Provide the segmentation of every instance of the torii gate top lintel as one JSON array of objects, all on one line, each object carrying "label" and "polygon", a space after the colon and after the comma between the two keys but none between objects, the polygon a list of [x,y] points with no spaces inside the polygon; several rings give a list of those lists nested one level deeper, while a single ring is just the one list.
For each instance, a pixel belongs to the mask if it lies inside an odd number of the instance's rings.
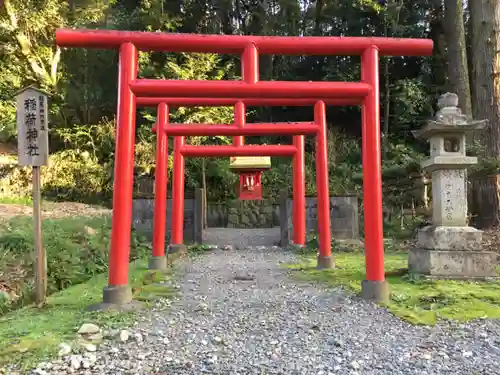
[{"label": "torii gate top lintel", "polygon": [[350,37],[322,36],[318,37],[260,36],[185,34],[157,32],[124,31],[110,30],[75,29],[56,29],[56,44],[61,47],[117,49],[123,44],[128,42],[134,44],[138,49],[152,51],[179,52],[194,52],[232,54],[241,54],[249,44],[253,44],[259,49],[259,54],[310,55],[360,55],[369,47],[377,47],[381,56],[427,56],[432,54],[433,44],[432,40],[426,39],[367,37]]}]

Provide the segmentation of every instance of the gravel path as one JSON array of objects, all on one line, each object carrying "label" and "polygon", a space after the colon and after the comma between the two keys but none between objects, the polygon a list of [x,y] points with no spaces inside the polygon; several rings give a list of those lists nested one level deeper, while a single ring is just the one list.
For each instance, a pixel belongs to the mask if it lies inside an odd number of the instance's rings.
[{"label": "gravel path", "polygon": [[242,375],[246,374],[323,375],[377,375],[420,374],[489,375],[500,374],[500,321],[481,321],[466,325],[446,324],[431,328],[410,326],[381,309],[343,294],[339,291],[328,291],[316,285],[300,285],[290,279],[280,267],[279,263],[293,260],[293,254],[274,249],[253,249],[237,251],[216,251],[185,263],[185,274],[180,282],[182,294],[167,311],[153,311],[132,329],[136,337],[123,344],[112,342],[97,353],[97,360],[91,369],[75,371],[80,374],[152,374],[163,375],[206,374]]},{"label": "gravel path", "polygon": [[260,228],[256,229],[236,228],[208,228],[203,231],[203,243],[222,246],[230,244],[236,248],[245,248],[249,246],[268,246],[279,245],[280,241],[280,230],[279,226],[274,228]]}]

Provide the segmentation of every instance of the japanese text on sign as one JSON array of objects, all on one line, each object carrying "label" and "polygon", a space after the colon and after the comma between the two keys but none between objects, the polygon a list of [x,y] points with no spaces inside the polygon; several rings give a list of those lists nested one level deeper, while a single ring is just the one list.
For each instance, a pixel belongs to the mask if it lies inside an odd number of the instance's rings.
[{"label": "japanese text on sign", "polygon": [[24,122],[26,129],[25,137],[27,146],[25,151],[28,156],[39,156],[38,135],[38,130],[36,126],[37,115],[36,111],[37,107],[36,97],[32,97],[24,100]]},{"label": "japanese text on sign", "polygon": [[18,139],[18,161],[20,165],[26,165],[37,166],[46,165],[48,160],[48,145],[47,122],[47,102],[45,94],[33,88],[29,88],[18,94],[17,101],[17,117]]}]

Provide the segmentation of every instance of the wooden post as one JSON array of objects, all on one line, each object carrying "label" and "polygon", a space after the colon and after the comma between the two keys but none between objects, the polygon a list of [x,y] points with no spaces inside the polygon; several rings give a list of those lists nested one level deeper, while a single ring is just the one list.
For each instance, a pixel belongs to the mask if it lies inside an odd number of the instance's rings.
[{"label": "wooden post", "polygon": [[35,257],[35,288],[36,302],[37,306],[45,305],[47,288],[47,263],[45,250],[43,246],[42,235],[41,199],[41,185],[40,166],[33,166],[32,171],[33,193],[33,215],[34,235]]},{"label": "wooden post", "polygon": [[47,93],[44,92],[34,87],[30,86],[16,93],[17,108],[16,119],[17,119],[18,151],[18,166],[32,166],[32,183],[34,242],[35,267],[34,271],[35,277],[35,301],[37,306],[40,307],[44,305],[46,301],[47,283],[47,263],[46,256],[42,241],[41,193],[41,172],[40,167],[48,164],[49,147],[48,142],[48,108]]}]

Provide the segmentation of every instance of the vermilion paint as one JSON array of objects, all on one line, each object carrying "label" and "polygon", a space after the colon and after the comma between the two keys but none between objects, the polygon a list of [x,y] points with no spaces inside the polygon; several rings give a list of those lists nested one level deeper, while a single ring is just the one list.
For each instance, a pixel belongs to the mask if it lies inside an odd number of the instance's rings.
[{"label": "vermilion paint", "polygon": [[[294,107],[301,106],[312,106],[316,103],[318,99],[301,97],[297,99],[253,98],[235,99],[237,98],[214,98],[170,97],[138,97],[136,100],[137,106],[150,107],[155,107],[160,103],[169,103],[169,107],[182,107],[205,106],[235,106],[239,101],[248,106],[271,106],[269,107],[286,106]],[[323,100],[328,106],[333,106],[361,105],[364,98],[327,98]]]},{"label": "vermilion paint", "polygon": [[320,129],[316,136],[316,152],[315,154],[316,168],[317,212],[318,227],[319,249],[319,255],[326,258],[331,256],[331,228],[330,205],[328,167],[327,133],[326,112],[326,107],[324,102],[318,101],[314,108],[314,118]]},{"label": "vermilion paint", "polygon": [[284,81],[260,81],[253,84],[249,84],[243,81],[213,81],[209,80],[203,81],[171,80],[138,79],[130,83],[130,88],[135,95],[151,97],[158,96],[207,97],[220,98],[231,97],[239,99],[252,98],[258,97],[265,98],[287,99],[314,98],[318,100],[324,98],[362,98],[369,94],[371,86],[363,82],[306,82]]},{"label": "vermilion paint", "polygon": [[113,209],[109,263],[109,286],[115,286],[128,285],[128,273],[130,246],[130,232],[132,224],[132,208],[134,165],[135,133],[135,122],[136,118],[135,103],[135,97],[129,87],[129,83],[136,79],[137,71],[137,49],[132,43],[123,43],[120,48],[119,57],[119,81],[117,111],[117,121],[113,193]]},{"label": "vermilion paint", "polygon": [[180,148],[179,152],[185,156],[194,157],[219,157],[242,156],[262,156],[285,157],[289,157],[295,155],[297,148],[292,145],[243,145],[239,146],[229,145],[201,145],[199,146],[187,145]]},{"label": "vermilion paint", "polygon": [[384,266],[383,221],[382,203],[381,152],[381,135],[379,104],[380,100],[379,91],[379,52],[375,45],[366,49],[362,55],[362,79],[374,88],[365,99],[362,110],[362,153],[363,175],[364,215],[366,269],[366,280],[381,281],[385,278]]},{"label": "vermilion paint", "polygon": [[302,135],[295,135],[293,138],[293,144],[297,150],[294,156],[293,163],[293,241],[294,243],[300,245],[304,245],[306,240],[306,205],[305,174],[305,137]]},{"label": "vermilion paint", "polygon": [[[239,185],[239,200],[262,200],[262,170],[247,170],[240,172]],[[248,189],[247,186],[248,179],[252,179],[252,189]]]},{"label": "vermilion paint", "polygon": [[172,220],[171,235],[171,244],[183,244],[184,204],[185,167],[184,155],[181,151],[185,143],[185,136],[179,136],[174,138],[174,159],[173,172],[172,195],[172,211],[171,216]]},{"label": "vermilion paint", "polygon": [[290,55],[360,55],[368,48],[374,46],[378,48],[381,56],[428,56],[432,54],[433,40],[421,39],[370,37],[283,37],[224,35],[182,34],[169,33],[83,29],[56,29],[56,45],[63,47],[118,49],[124,43],[128,42],[134,44],[138,49],[148,51],[189,52],[199,52],[229,54],[241,54],[249,45],[253,44],[261,55],[283,54]]},{"label": "vermilion paint", "polygon": [[[301,243],[305,241],[304,156],[304,135],[316,135],[316,178],[318,201],[318,228],[320,243],[319,254],[324,257],[331,256],[331,245],[328,168],[327,160],[326,105],[363,105],[362,117],[365,226],[366,278],[373,281],[384,281],[384,251],[383,244],[380,141],[379,84],[379,56],[409,56],[432,55],[432,40],[359,37],[278,37],[203,35],[92,30],[57,29],[56,44],[62,47],[107,48],[120,50],[118,101],[117,110],[117,137],[115,155],[115,172],[109,276],[109,286],[127,285],[131,226],[136,106],[159,106],[158,126],[160,147],[167,136],[174,136],[174,156],[172,222],[172,243],[181,244],[183,240],[185,156],[293,156],[294,174],[293,182],[294,198],[294,242]],[[153,51],[230,53],[242,55],[242,81],[186,81],[137,79],[137,49]],[[362,55],[361,82],[297,82],[259,81],[259,54],[324,55]],[[166,106],[235,106],[235,120],[233,125],[218,125],[170,124],[160,115]],[[314,122],[281,124],[246,124],[246,106],[309,106],[314,105]],[[294,136],[293,145],[256,146],[244,145],[244,135],[290,134]],[[233,136],[233,146],[185,146],[185,135],[222,135]],[[161,215],[164,193],[160,193],[155,204],[155,226],[161,226]],[[154,254],[162,254],[159,244],[162,231],[156,231]],[[163,167],[157,176],[156,186],[164,182]],[[162,155],[159,166],[166,156]]]},{"label": "vermilion paint", "polygon": [[[156,133],[156,158],[155,175],[154,194],[155,198],[154,205],[154,210],[152,255],[155,257],[165,256],[165,250],[166,219],[167,201],[168,153],[168,139],[166,131],[161,131]],[[169,115],[168,110],[168,106],[164,103],[159,103],[157,113],[157,123],[161,129],[166,129]]]}]

